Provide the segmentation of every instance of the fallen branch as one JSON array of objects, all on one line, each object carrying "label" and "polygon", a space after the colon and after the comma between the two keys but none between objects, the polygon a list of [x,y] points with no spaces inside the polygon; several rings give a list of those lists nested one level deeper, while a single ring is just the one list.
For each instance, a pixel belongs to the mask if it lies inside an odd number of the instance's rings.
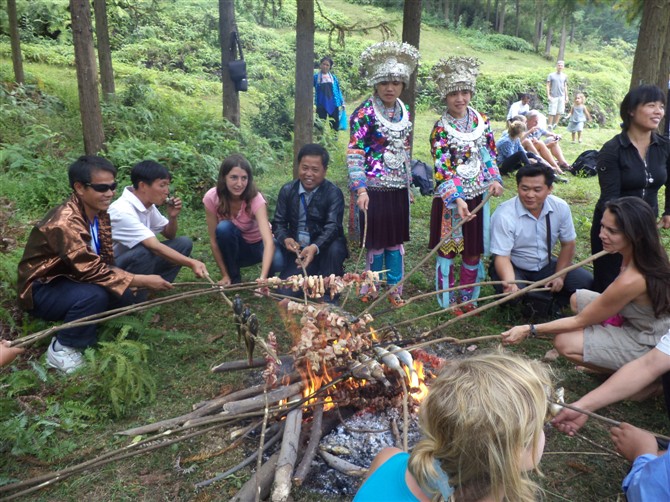
[{"label": "fallen branch", "polygon": [[[251,369],[260,367],[264,367],[267,363],[266,358],[254,358],[250,365],[248,359],[231,361],[224,362],[216,366],[212,367],[210,371],[215,373]],[[288,364],[293,362],[293,356],[289,355],[279,356],[279,358],[283,364]]]},{"label": "fallen branch", "polygon": [[[279,456],[276,467],[271,500],[274,502],[286,502],[289,497],[291,489],[291,481],[298,453],[302,421],[302,407],[297,407],[288,413],[286,417],[283,438]],[[301,395],[297,395],[291,400],[301,399]]]},{"label": "fallen branch", "polygon": [[305,479],[311,467],[311,464],[317,452],[317,448],[322,435],[323,403],[324,402],[320,401],[313,409],[313,417],[310,434],[309,441],[304,453],[301,461],[297,468],[293,477],[293,481],[297,486],[301,486]]},{"label": "fallen branch", "polygon": [[270,457],[252,476],[242,487],[238,492],[231,500],[231,502],[248,502],[252,500],[265,499],[269,496],[274,473],[279,455],[279,451]]},{"label": "fallen branch", "polygon": [[328,466],[346,475],[354,477],[364,477],[368,470],[340,458],[321,449],[320,448],[319,453]]},{"label": "fallen branch", "polygon": [[[265,407],[265,395],[261,395],[238,401],[229,402],[223,405],[223,412],[232,415],[261,409]],[[267,393],[267,398],[269,403],[275,403],[299,393],[303,390],[305,384],[301,381],[291,385],[281,387]]]}]

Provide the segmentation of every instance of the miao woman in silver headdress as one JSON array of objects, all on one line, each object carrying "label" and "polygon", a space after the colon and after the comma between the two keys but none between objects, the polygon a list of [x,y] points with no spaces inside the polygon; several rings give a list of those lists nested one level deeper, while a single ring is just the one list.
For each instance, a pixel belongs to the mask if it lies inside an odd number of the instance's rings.
[{"label": "miao woman in silver headdress", "polygon": [[[485,236],[488,240],[489,209],[485,207],[479,214],[474,215],[470,212],[481,202],[484,194],[488,192],[495,196],[501,195],[503,191],[501,178],[496,163],[495,142],[488,118],[469,106],[474,93],[479,61],[469,57],[454,57],[439,61],[433,68],[433,77],[446,108],[434,127],[430,136],[431,153],[434,161],[435,195],[431,212],[429,248],[433,249],[441,240],[446,238],[439,250],[436,269],[436,290],[454,287],[455,282],[453,262],[456,255],[461,254],[460,286],[473,284],[485,276],[481,256],[485,248]],[[476,299],[479,294],[479,287],[467,287],[460,290],[460,303]],[[448,292],[438,295],[438,301],[443,308],[459,303],[457,294]],[[461,308],[461,312],[475,309],[475,303],[468,303]],[[467,222],[460,228],[455,228],[462,218]]]},{"label": "miao woman in silver headdress", "polygon": [[[365,232],[366,262],[366,270],[380,271],[387,270],[386,276],[388,287],[392,288],[401,281],[404,271],[404,250],[403,243],[409,240],[409,215],[411,171],[409,153],[409,138],[412,127],[408,109],[399,98],[418,62],[419,53],[412,45],[386,41],[367,48],[361,55],[361,62],[368,75],[368,82],[374,89],[373,94],[355,109],[350,118],[351,135],[347,155],[350,189],[357,197],[357,205],[360,211],[361,243]],[[395,307],[404,305],[400,290],[396,289],[388,298]],[[375,296],[377,291],[361,290],[362,301],[369,301]]]}]

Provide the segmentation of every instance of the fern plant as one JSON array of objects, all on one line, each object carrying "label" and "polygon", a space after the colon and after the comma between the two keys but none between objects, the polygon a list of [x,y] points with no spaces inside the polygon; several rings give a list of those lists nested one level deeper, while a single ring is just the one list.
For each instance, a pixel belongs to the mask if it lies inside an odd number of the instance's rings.
[{"label": "fern plant", "polygon": [[147,358],[149,350],[148,345],[127,338],[133,328],[129,323],[121,328],[115,341],[111,342],[100,342],[97,350],[86,350],[85,357],[87,362],[86,373],[92,378],[87,378],[90,393],[95,397],[97,402],[108,402],[115,417],[122,417],[132,406],[142,403],[154,402],[156,390],[156,382],[149,369]]}]

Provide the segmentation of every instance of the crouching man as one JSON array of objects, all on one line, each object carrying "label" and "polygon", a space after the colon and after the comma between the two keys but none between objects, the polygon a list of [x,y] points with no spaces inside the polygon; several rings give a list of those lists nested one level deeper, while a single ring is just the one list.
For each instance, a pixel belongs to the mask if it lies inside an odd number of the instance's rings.
[{"label": "crouching man", "polygon": [[[167,218],[161,214],[157,207],[165,204],[168,200],[171,175],[163,165],[153,161],[144,161],[135,165],[130,172],[132,185],[125,188],[121,196],[109,208],[114,246],[114,253],[117,266],[126,271],[137,274],[157,274],[167,281],[173,283],[182,265],[191,268],[196,277],[202,278],[208,275],[205,264],[190,257],[192,249],[192,240],[185,236],[177,237],[178,225],[178,217],[182,208],[182,201],[178,198],[171,199],[167,205]],[[161,242],[157,237],[158,233],[167,239]]]},{"label": "crouching man", "polygon": [[[575,253],[576,235],[569,204],[552,194],[555,176],[551,168],[539,163],[522,167],[516,174],[517,196],[499,205],[491,218],[491,252],[494,257],[489,271],[492,279],[505,281],[504,287],[496,286],[497,292],[513,293],[527,285],[516,285],[515,280],[537,281],[548,277],[570,266]],[[569,306],[570,296],[578,289],[591,289],[593,276],[581,267],[546,283],[561,307]],[[547,304],[552,300],[549,292],[531,292],[526,296],[546,297]],[[560,242],[560,249],[557,259],[551,255],[556,242]]]},{"label": "crouching man", "polygon": [[[95,156],[82,156],[69,167],[69,182],[73,192],[69,199],[51,211],[32,229],[18,268],[19,305],[36,317],[49,321],[72,321],[117,307],[133,303],[136,299],[130,288],[146,288],[154,290],[167,290],[173,286],[158,275],[133,275],[115,267],[108,210],[116,189],[116,169],[108,160]],[[97,342],[96,324],[62,330],[52,339],[47,352],[47,364],[69,374],[83,364],[81,351]]]},{"label": "crouching man", "polygon": [[346,240],[343,229],[344,197],[342,191],[335,185],[326,179],[329,157],[327,150],[319,144],[307,144],[302,147],[298,154],[298,173],[299,179],[285,184],[281,189],[278,196],[273,225],[275,236],[285,255],[285,265],[280,275],[283,279],[295,274],[302,274],[303,265],[309,275],[343,275],[344,271],[343,264],[348,255]]}]

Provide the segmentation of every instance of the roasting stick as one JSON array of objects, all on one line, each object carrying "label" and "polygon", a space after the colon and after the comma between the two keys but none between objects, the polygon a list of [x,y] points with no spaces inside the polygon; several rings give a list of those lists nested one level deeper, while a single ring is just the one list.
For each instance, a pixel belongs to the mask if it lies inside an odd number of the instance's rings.
[{"label": "roasting stick", "polygon": [[[363,209],[364,219],[364,226],[363,239],[361,247],[357,261],[355,262],[355,266],[354,270],[360,270],[361,259],[365,251],[366,240],[367,236],[368,224],[367,211]],[[342,303],[341,307],[343,310],[348,300],[349,296],[351,292],[351,286],[348,290],[346,295]]]},{"label": "roasting stick", "polygon": [[[581,261],[563,269],[559,272],[531,284],[522,289],[510,294],[505,297],[464,313],[460,316],[451,319],[422,334],[420,338],[425,338],[453,324],[466,318],[471,317],[479,313],[502,304],[526,294],[528,292],[546,284],[554,279],[608,254],[608,251],[603,250]],[[438,342],[447,341],[453,337],[442,337],[436,339],[424,341],[410,347],[405,347],[409,349],[421,348]]]},{"label": "roasting stick", "polygon": [[[409,304],[418,300],[432,296],[435,296],[442,293],[456,291],[468,288],[474,288],[489,285],[504,285],[510,282],[517,284],[532,284],[532,281],[526,280],[516,280],[512,281],[485,281],[469,284],[456,286],[439,290],[432,291],[411,297],[406,300],[406,304]],[[464,303],[476,302],[478,299],[474,299]]]},{"label": "roasting stick", "polygon": [[[392,288],[388,288],[359,315],[361,316],[367,313],[381,301],[387,297],[392,291],[396,290],[403,285],[407,278],[414,274],[422,266],[434,255],[447,239],[449,239],[454,232],[465,224],[467,220],[461,219],[451,230],[412,270],[404,275],[402,279]],[[481,210],[491,197],[491,192],[488,192],[479,204],[471,213],[473,217],[477,212]]]},{"label": "roasting stick", "polygon": [[205,277],[213,287],[218,289],[219,290],[222,297],[229,307],[232,307],[233,305],[232,301],[229,299],[222,289],[220,289],[219,285],[213,281],[209,274],[206,274]]},{"label": "roasting stick", "polygon": [[[621,425],[621,422],[617,421],[596,413],[573,406],[574,405],[563,403],[550,401],[549,400],[550,404],[554,404],[583,414],[595,419],[599,420],[613,426],[617,427]],[[651,434],[657,438],[670,441],[670,437],[650,431],[645,429],[640,429],[644,431]]]}]

